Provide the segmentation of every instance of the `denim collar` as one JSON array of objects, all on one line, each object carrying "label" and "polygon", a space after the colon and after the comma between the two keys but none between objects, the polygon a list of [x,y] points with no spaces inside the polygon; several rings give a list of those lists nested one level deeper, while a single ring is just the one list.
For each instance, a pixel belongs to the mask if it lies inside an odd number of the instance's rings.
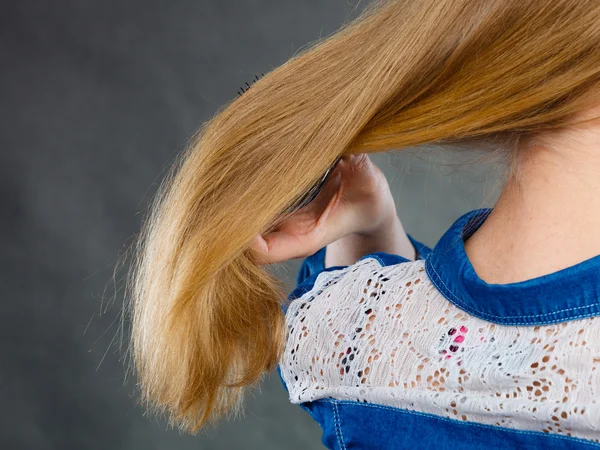
[{"label": "denim collar", "polygon": [[451,226],[438,242],[425,261],[425,266],[428,276],[439,291],[451,302],[465,311],[484,320],[505,325],[537,325],[558,323],[581,318],[600,315],[600,255],[556,272],[521,282],[505,284],[490,284],[478,277],[465,252],[464,243],[481,225],[492,210],[488,209],[478,209],[462,216]]}]

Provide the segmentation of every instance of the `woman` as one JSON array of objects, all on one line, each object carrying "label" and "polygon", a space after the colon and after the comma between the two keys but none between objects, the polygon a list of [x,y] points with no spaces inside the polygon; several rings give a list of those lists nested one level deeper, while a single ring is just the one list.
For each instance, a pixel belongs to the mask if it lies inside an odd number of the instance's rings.
[{"label": "woman", "polygon": [[[600,3],[592,0],[421,0],[375,2],[357,19],[268,74],[206,123],[162,184],[135,248],[136,262],[131,273],[132,351],[144,401],[167,413],[173,423],[190,432],[240,406],[243,388],[257,383],[265,372],[278,368],[292,401],[307,409],[323,428],[323,442],[330,448],[422,448],[454,446],[460,448],[590,448],[600,441],[600,249],[598,189],[600,164]],[[502,194],[493,210],[473,210],[456,221],[432,250],[405,235],[384,177],[366,154],[423,145],[429,143],[503,151],[509,169]],[[269,272],[269,264],[300,257],[306,258],[288,302],[281,282]],[[298,199],[341,157],[315,201],[297,211]]]}]

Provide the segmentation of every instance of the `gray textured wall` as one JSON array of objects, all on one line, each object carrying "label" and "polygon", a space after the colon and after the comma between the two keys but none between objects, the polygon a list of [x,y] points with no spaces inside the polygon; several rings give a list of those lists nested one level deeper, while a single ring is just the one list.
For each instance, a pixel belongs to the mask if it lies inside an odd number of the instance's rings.
[{"label": "gray textured wall", "polygon": [[[114,293],[112,272],[118,254],[139,229],[142,210],[155,189],[163,170],[199,125],[210,117],[247,80],[280,64],[308,43],[330,34],[357,11],[359,0],[170,0],[57,0],[52,2],[21,0],[0,4],[0,122],[2,225],[0,328],[1,337],[0,382],[0,448],[5,449],[293,449],[321,448],[319,427],[299,407],[289,404],[276,373],[248,398],[245,419],[228,422],[195,437],[180,435],[155,418],[147,418],[132,396],[132,382],[125,383],[117,332],[121,297],[110,303]],[[482,169],[438,168],[439,157],[432,153],[419,153],[417,159],[407,154],[373,156],[391,182],[404,224],[413,235],[431,245],[460,213],[481,205],[487,192],[493,191],[494,178]],[[291,287],[300,261],[291,261],[282,272]]]}]

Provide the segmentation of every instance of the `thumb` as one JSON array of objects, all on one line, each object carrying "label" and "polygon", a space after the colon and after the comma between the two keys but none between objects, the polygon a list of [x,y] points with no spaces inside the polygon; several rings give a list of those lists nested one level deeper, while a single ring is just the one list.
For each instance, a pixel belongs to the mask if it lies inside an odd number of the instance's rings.
[{"label": "thumb", "polygon": [[[342,190],[337,188],[341,186],[341,173],[337,172],[333,175],[332,180],[328,180],[329,185],[319,196],[329,190],[336,189],[333,195],[322,195],[327,203],[323,211],[315,221],[313,226],[309,231],[301,233],[280,229],[270,232],[264,236],[259,234],[254,239],[251,247],[257,254],[258,264],[268,264],[282,262],[291,259],[308,256],[314,253],[320,248],[338,239],[339,230],[335,230],[335,224],[326,222],[340,202]],[[313,204],[306,206],[307,209],[313,207]]]},{"label": "thumb", "polygon": [[292,233],[284,231],[274,231],[265,236],[256,235],[252,248],[257,254],[256,258],[259,265],[276,263],[285,261],[290,259],[307,256],[312,254],[306,243],[296,235]]}]

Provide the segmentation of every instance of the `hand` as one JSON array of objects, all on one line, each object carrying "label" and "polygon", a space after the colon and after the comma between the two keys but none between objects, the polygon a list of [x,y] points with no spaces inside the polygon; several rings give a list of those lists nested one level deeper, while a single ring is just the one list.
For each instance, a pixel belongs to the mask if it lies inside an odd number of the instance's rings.
[{"label": "hand", "polygon": [[374,233],[381,227],[390,222],[396,215],[395,204],[385,175],[370,159],[367,154],[344,155],[330,174],[320,193],[310,204],[295,212],[271,232],[265,235],[257,235],[251,246],[256,253],[259,264],[269,264],[311,255],[321,248],[349,234],[368,235]]}]

